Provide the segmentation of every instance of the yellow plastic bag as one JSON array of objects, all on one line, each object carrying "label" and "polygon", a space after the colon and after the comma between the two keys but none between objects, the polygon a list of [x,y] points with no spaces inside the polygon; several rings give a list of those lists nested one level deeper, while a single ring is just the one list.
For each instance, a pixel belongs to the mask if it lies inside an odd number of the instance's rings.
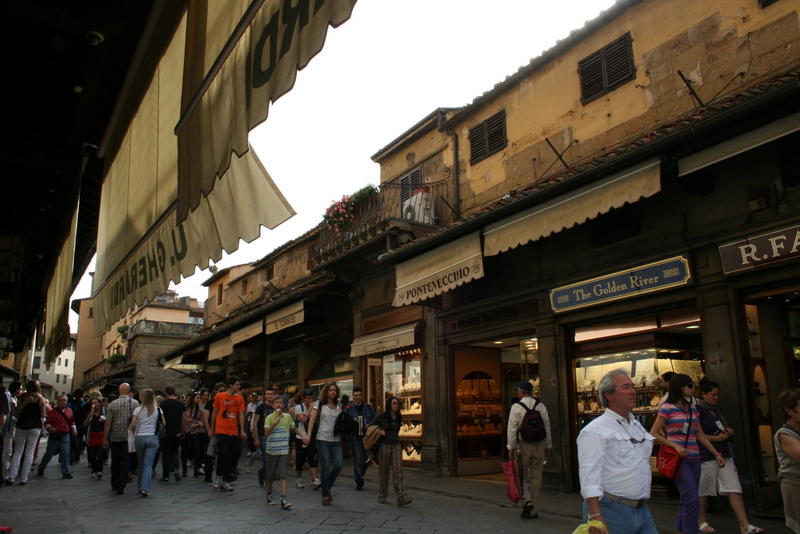
[{"label": "yellow plastic bag", "polygon": [[589,527],[594,527],[606,533],[606,527],[604,523],[600,521],[592,520],[587,523],[581,525],[571,534],[589,534]]}]

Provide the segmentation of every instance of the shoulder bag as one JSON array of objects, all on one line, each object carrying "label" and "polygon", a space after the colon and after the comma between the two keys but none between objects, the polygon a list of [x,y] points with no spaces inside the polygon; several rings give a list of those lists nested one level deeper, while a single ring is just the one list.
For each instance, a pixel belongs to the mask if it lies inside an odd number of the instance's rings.
[{"label": "shoulder bag", "polygon": [[[660,474],[670,479],[677,479],[680,474],[683,461],[677,450],[672,447],[661,445],[657,457],[656,466]],[[689,405],[689,410],[690,416],[684,448],[688,445],[688,439],[690,434],[693,414],[691,405]]]}]

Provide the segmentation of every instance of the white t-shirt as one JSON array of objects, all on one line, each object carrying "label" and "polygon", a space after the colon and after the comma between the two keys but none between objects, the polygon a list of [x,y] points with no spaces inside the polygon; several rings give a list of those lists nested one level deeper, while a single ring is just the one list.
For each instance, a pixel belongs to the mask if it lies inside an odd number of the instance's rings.
[{"label": "white t-shirt", "polygon": [[320,402],[318,399],[314,404],[314,408],[318,410],[317,420],[316,422],[318,430],[317,433],[317,439],[322,441],[335,442],[340,442],[340,436],[334,436],[334,428],[337,417],[341,411],[341,407],[339,407],[332,409],[326,404],[320,408]]},{"label": "white t-shirt", "polygon": [[136,429],[136,436],[151,436],[156,434],[156,425],[159,414],[159,409],[157,409],[150,415],[148,415],[147,410],[144,406],[139,406],[132,413],[138,417]]}]

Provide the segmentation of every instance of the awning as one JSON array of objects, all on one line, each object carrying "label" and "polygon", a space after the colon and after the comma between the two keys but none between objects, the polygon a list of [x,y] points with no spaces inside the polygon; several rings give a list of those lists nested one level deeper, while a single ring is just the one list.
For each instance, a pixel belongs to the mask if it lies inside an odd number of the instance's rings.
[{"label": "awning", "polygon": [[257,322],[237,330],[231,333],[232,344],[237,344],[248,340],[263,333],[263,320],[256,321]]},{"label": "awning", "polygon": [[448,291],[484,275],[479,232],[475,232],[423,254],[396,266],[396,289],[392,306],[402,306],[430,298]]},{"label": "awning", "polygon": [[230,335],[220,340],[211,343],[209,347],[208,360],[209,361],[223,358],[233,353],[233,344]]},{"label": "awning", "polygon": [[178,365],[180,365],[185,355],[181,355],[181,356],[165,362],[163,365],[163,369],[169,369],[173,368]]},{"label": "awning", "polygon": [[268,335],[272,334],[281,330],[304,322],[304,300],[301,300],[266,316],[264,322],[265,324],[264,333]]},{"label": "awning", "polygon": [[184,85],[193,90],[184,92],[182,106],[187,112],[174,130],[180,137],[178,221],[182,222],[186,215],[197,207],[201,199],[213,190],[227,171],[233,154],[243,155],[248,149],[248,132],[266,120],[270,105],[294,86],[296,76],[323,47],[329,25],[336,27],[349,19],[356,0],[297,1],[273,0],[229,0],[224,2],[204,0],[190,3],[188,32],[191,43],[187,53]]},{"label": "awning", "polygon": [[294,214],[248,143],[248,131],[265,120],[270,103],[292,88],[298,68],[303,68],[322,47],[329,24],[336,25],[348,19],[356,0],[328,0],[324,2],[289,2],[281,0],[232,0],[224,2],[193,1],[157,66],[152,80],[106,173],[102,188],[93,295],[95,302],[95,332],[99,337],[133,306],[166,291],[170,281],[177,282],[221,257],[223,249],[230,254],[239,248],[240,239],[249,242],[260,236],[261,226],[273,228]]},{"label": "awning", "polygon": [[411,346],[415,344],[415,334],[416,328],[419,322],[414,322],[400,326],[356,338],[351,345],[351,357],[355,357],[382,352],[386,352],[405,347]]},{"label": "awning", "polygon": [[656,157],[639,165],[615,173],[600,182],[591,183],[502,220],[487,226],[484,233],[484,256],[495,255],[583,223],[611,210],[653,195],[660,191],[660,162]]},{"label": "awning", "polygon": [[45,363],[48,365],[54,362],[63,349],[70,344],[70,327],[68,321],[69,308],[64,304],[69,302],[73,274],[74,252],[78,212],[76,206],[66,239],[62,246],[47,292],[45,324]]},{"label": "awning", "polygon": [[685,175],[775,140],[779,138],[800,130],[800,111],[733,138],[686,157],[678,160],[679,177]]}]

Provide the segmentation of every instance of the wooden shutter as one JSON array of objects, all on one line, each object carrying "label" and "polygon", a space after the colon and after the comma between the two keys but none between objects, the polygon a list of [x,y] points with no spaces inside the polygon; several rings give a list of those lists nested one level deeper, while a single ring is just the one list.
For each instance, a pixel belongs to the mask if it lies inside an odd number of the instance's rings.
[{"label": "wooden shutter", "polygon": [[401,204],[410,198],[415,190],[419,189],[422,184],[421,167],[418,167],[411,171],[399,179],[400,187],[400,200]]},{"label": "wooden shutter", "polygon": [[633,58],[631,33],[628,33],[578,62],[578,67],[581,90],[581,101],[584,105],[594,100],[629,81],[635,79],[635,66]]},{"label": "wooden shutter", "polygon": [[472,128],[469,133],[470,147],[470,163],[474,164],[501,150],[507,146],[506,115],[504,110],[501,111]]}]

